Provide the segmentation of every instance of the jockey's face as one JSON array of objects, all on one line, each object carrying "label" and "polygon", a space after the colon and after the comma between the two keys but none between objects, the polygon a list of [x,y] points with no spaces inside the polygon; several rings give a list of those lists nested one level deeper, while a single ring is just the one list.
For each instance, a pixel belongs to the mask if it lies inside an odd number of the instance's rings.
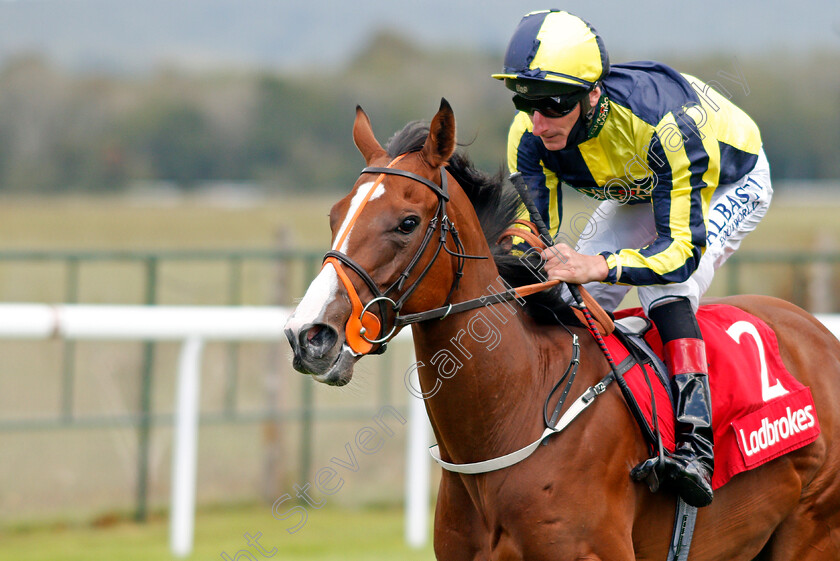
[{"label": "jockey's face", "polygon": [[541,139],[546,148],[550,150],[560,150],[566,147],[569,135],[577,120],[581,110],[579,103],[569,114],[562,117],[553,118],[545,117],[541,112],[534,112],[530,117],[533,124],[533,134]]},{"label": "jockey's face", "polygon": [[[530,116],[533,126],[532,133],[540,138],[547,149],[552,150],[561,150],[565,148],[571,131],[580,116],[581,108],[580,102],[570,113],[562,117],[552,118],[547,117],[537,111],[533,112]],[[594,107],[597,103],[601,93],[600,87],[596,87],[593,91],[589,93],[589,106]]]}]

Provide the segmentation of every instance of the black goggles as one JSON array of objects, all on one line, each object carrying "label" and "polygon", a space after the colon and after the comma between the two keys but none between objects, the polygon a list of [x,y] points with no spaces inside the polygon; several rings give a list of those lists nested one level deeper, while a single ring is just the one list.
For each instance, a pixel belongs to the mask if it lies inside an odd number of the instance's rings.
[{"label": "black goggles", "polygon": [[544,116],[550,118],[556,118],[565,116],[572,112],[582,98],[582,96],[561,97],[549,97],[529,98],[516,93],[513,97],[513,102],[516,109],[531,115],[535,112],[539,112]]}]

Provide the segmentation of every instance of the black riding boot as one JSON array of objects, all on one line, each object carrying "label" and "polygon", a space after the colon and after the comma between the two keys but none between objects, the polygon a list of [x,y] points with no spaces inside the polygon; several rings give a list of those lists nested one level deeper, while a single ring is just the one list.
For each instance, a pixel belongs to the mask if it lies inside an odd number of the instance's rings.
[{"label": "black riding boot", "polygon": [[711,403],[704,341],[689,301],[681,298],[656,306],[650,310],[649,315],[659,332],[664,346],[665,361],[671,376],[671,382],[676,398],[675,417],[676,449],[673,455],[666,457],[664,465],[659,467],[665,483],[669,481],[687,504],[697,507],[706,506],[712,502],[713,496],[711,481],[714,468]]}]

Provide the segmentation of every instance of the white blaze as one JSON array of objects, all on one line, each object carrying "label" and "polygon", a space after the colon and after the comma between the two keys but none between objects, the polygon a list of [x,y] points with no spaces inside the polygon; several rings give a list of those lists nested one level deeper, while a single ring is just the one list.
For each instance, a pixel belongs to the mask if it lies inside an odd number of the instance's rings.
[{"label": "white blaze", "polygon": [[[357,210],[373,188],[376,182],[369,182],[360,186],[351,201],[350,206],[343,222],[336,235],[334,244],[332,250],[337,250],[346,253],[352,228],[351,221]],[[384,187],[381,182],[368,200],[373,200],[384,194]],[[336,246],[345,234],[347,230],[347,234],[340,248]]]},{"label": "white blaze", "polygon": [[285,325],[285,329],[292,329],[296,334],[305,326],[313,323],[317,323],[322,319],[327,304],[335,298],[339,287],[339,280],[332,263],[327,263],[309,286],[304,296]]},{"label": "white blaze", "polygon": [[[297,334],[305,325],[318,323],[322,320],[326,307],[337,295],[340,282],[333,264],[327,263],[309,286],[304,296],[287,322],[284,328],[291,329]],[[375,181],[371,181],[360,186],[352,199],[346,215],[336,235],[332,249],[346,253],[352,228],[351,220],[362,203],[374,189]],[[374,200],[385,193],[384,187],[381,182],[367,200]],[[345,236],[345,230],[347,233],[345,239],[340,248],[336,247],[341,238]]]}]

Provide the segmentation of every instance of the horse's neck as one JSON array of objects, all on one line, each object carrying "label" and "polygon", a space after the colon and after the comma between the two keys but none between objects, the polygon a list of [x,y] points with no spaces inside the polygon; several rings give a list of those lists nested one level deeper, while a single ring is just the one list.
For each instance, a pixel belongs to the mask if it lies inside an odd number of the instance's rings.
[{"label": "horse's neck", "polygon": [[[413,326],[420,382],[431,421],[439,444],[453,459],[460,460],[480,458],[493,451],[510,451],[510,446],[520,443],[522,431],[533,425],[542,430],[542,404],[558,363],[565,363],[572,353],[568,334],[556,328],[534,329],[521,304],[515,301],[500,303],[449,317],[443,321],[426,322]],[[482,292],[477,286],[496,286],[496,291],[502,290],[493,273],[495,267],[488,263],[482,283],[473,282],[473,290],[460,291],[456,301],[490,295],[489,301],[493,301],[492,290]]]},{"label": "horse's neck", "polygon": [[441,321],[436,320],[415,324],[413,328],[420,384],[437,441],[445,455],[456,461],[472,461],[496,452],[509,453],[511,446],[520,443],[523,430],[542,430],[542,403],[552,383],[553,364],[566,363],[571,355],[570,336],[557,328],[535,328],[519,301],[492,304],[497,294],[505,290],[475,214],[465,194],[453,185],[451,211],[459,228],[467,254],[488,256],[486,260],[469,260],[459,287],[452,296],[451,302],[461,302],[486,296],[488,305],[476,310],[453,315]]}]

